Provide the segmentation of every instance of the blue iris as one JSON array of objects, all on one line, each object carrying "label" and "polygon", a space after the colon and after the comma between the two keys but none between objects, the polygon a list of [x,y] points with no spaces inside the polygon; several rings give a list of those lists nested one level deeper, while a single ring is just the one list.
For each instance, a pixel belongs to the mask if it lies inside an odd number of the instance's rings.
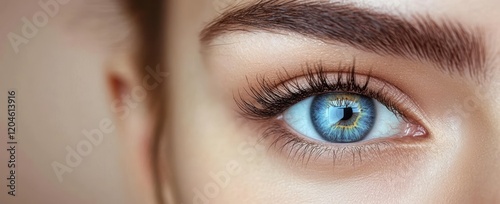
[{"label": "blue iris", "polygon": [[361,95],[346,93],[328,93],[314,97],[311,107],[311,114],[312,124],[321,137],[327,141],[337,143],[348,143],[360,141],[368,134],[374,125],[376,115],[375,106],[373,99]]}]

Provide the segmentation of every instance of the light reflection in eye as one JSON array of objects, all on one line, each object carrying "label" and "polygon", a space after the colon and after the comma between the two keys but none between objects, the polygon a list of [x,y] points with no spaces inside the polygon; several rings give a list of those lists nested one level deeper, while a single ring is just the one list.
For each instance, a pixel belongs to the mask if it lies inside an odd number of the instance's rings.
[{"label": "light reflection in eye", "polygon": [[404,125],[404,121],[400,119],[384,105],[377,100],[361,95],[350,93],[327,93],[321,95],[310,97],[297,103],[289,108],[284,114],[284,121],[293,129],[304,136],[314,139],[334,143],[351,143],[359,141],[392,136],[398,134],[398,128]]}]

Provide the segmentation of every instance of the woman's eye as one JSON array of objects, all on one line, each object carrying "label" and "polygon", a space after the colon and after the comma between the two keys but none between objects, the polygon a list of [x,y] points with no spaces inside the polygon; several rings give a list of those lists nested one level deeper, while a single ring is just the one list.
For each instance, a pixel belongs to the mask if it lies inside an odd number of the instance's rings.
[{"label": "woman's eye", "polygon": [[292,129],[306,137],[322,141],[334,143],[351,143],[378,138],[387,137],[405,133],[400,133],[406,123],[384,105],[375,99],[360,95],[351,93],[333,92],[310,97],[297,103],[284,112],[283,119]]}]

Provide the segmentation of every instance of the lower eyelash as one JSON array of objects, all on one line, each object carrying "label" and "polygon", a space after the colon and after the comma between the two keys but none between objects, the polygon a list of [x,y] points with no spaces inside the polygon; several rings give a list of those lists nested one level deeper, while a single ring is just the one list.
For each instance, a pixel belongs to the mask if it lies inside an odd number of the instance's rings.
[{"label": "lower eyelash", "polygon": [[323,145],[316,143],[306,141],[301,138],[296,136],[281,125],[276,122],[276,123],[265,128],[262,134],[262,140],[271,140],[272,142],[269,147],[274,147],[285,154],[289,160],[302,164],[304,166],[306,166],[312,158],[314,161],[325,154],[332,158],[333,165],[340,161],[345,161],[342,159],[348,157],[351,165],[355,167],[357,163],[361,164],[366,153],[369,152],[376,154],[380,153],[380,146],[387,146],[391,144],[387,142],[377,143],[370,145],[364,145],[354,146],[351,144],[348,146],[341,146]]},{"label": "lower eyelash", "polygon": [[390,153],[394,156],[388,158],[396,159],[404,157],[403,150],[414,149],[419,149],[424,146],[416,141],[411,141],[419,138],[395,138],[368,142],[344,144],[323,144],[305,139],[297,136],[282,124],[281,125],[279,120],[275,120],[263,127],[259,143],[264,143],[268,144],[268,150],[278,150],[282,155],[286,155],[289,161],[300,164],[305,167],[312,161],[316,160],[322,157],[328,158],[332,163],[333,167],[347,166],[348,167],[355,167],[363,165],[367,161],[380,161],[384,154]]}]

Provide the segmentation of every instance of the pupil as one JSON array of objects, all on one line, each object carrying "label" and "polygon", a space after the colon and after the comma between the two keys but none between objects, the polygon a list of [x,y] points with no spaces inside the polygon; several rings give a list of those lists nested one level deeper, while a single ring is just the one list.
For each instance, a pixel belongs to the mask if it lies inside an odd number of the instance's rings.
[{"label": "pupil", "polygon": [[348,107],[343,109],[344,110],[343,113],[343,118],[340,120],[349,120],[353,115],[353,109],[351,107]]}]

